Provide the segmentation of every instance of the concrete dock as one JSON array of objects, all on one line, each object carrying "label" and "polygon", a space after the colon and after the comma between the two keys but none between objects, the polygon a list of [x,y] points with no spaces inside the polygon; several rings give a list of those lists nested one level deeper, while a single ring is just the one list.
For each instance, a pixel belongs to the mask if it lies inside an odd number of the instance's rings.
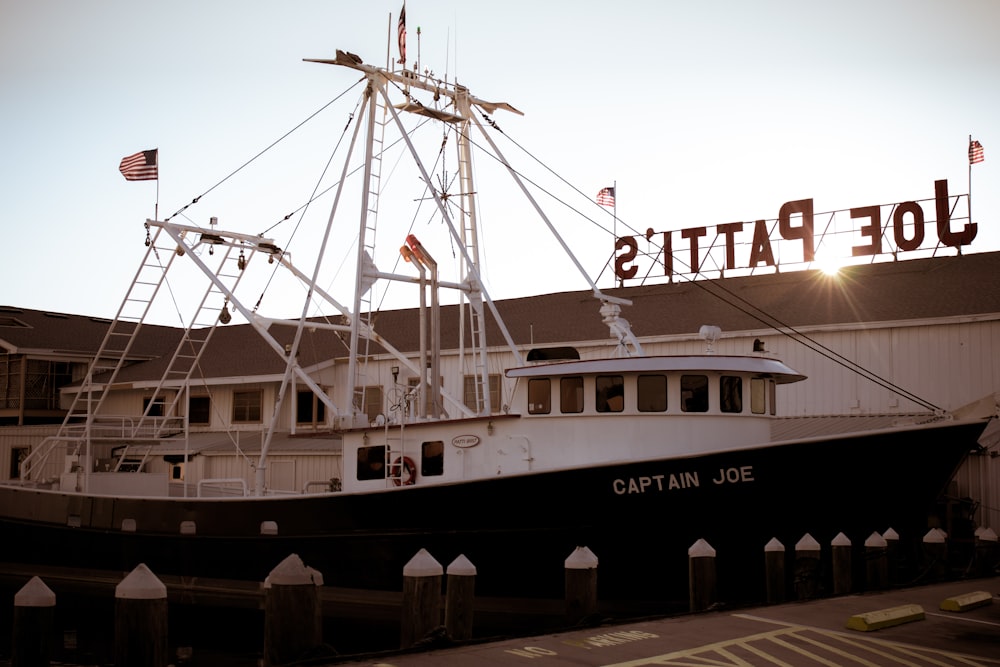
[{"label": "concrete dock", "polygon": [[471,665],[492,666],[529,664],[534,667],[567,666],[638,667],[648,665],[800,665],[962,665],[969,667],[1000,665],[1000,576],[942,583],[885,592],[852,595],[744,609],[720,610],[595,627],[530,637],[360,657],[329,664],[352,664],[376,667],[455,667]]}]

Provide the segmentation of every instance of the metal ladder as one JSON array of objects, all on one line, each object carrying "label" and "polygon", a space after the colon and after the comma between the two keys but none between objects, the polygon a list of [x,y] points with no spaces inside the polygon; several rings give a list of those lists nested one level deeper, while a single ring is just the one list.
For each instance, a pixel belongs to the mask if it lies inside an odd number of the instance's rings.
[{"label": "metal ladder", "polygon": [[476,380],[476,412],[489,414],[492,410],[489,388],[489,376],[487,362],[485,332],[485,314],[479,286],[480,257],[478,239],[478,227],[471,153],[468,134],[472,124],[467,120],[455,128],[459,135],[457,145],[460,193],[463,204],[460,211],[462,240],[472,265],[465,268],[465,277],[476,281],[477,289],[469,295],[471,316],[470,327],[471,339],[473,343],[472,357]]},{"label": "metal ladder", "polygon": [[[98,416],[120,371],[127,363],[136,340],[173,263],[192,247],[180,247],[158,226],[154,235],[148,241],[146,253],[115,317],[112,321],[56,435],[45,439],[22,463],[22,478],[29,479],[58,446],[75,445],[74,453],[78,454],[84,446],[96,439],[126,443],[115,467],[116,472],[130,453],[130,443],[141,442],[147,444],[178,430],[178,419],[168,417],[176,413],[178,404],[185,392],[178,388],[169,403],[159,403],[168,385],[182,387],[189,381],[207,344],[215,330],[219,318],[208,320],[202,316],[207,312],[218,313],[226,304],[226,296],[214,283],[210,283],[189,326],[185,329],[164,372],[156,386],[141,417],[137,421],[118,420],[112,425],[102,426]],[[242,270],[223,272],[225,266],[248,262],[232,258],[234,247],[225,244],[217,276],[231,281],[230,291],[234,290],[243,274]],[[158,404],[163,406],[164,417],[150,415]]]},{"label": "metal ladder", "polygon": [[[385,97],[373,87],[371,91],[370,114],[368,119],[370,141],[366,147],[367,177],[365,199],[363,238],[359,239],[364,257],[362,263],[373,264],[375,253],[383,152],[386,127],[390,122]],[[366,335],[362,344],[364,349],[358,349],[358,355],[362,361],[356,367],[353,402],[361,412],[365,412],[367,387],[371,384],[368,371],[370,337]],[[360,295],[360,307],[354,315],[359,318],[362,327],[370,331],[374,330],[374,303],[372,295],[373,291],[370,287]],[[362,278],[359,272],[358,279]]]}]

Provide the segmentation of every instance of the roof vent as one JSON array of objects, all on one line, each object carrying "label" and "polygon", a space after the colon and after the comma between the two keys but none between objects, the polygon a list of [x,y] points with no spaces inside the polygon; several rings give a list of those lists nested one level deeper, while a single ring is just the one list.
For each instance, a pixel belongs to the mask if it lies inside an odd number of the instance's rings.
[{"label": "roof vent", "polygon": [[538,362],[568,360],[580,360],[579,352],[574,347],[568,346],[551,348],[531,349],[527,356],[527,362]]}]

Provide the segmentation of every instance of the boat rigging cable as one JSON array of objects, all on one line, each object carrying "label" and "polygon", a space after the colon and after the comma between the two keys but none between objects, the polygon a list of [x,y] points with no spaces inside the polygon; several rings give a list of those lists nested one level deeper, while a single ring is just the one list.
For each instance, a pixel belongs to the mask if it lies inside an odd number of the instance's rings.
[{"label": "boat rigging cable", "polygon": [[222,179],[200,195],[192,199],[192,201],[181,208],[172,215],[166,218],[163,222],[168,222],[191,206],[199,202],[202,198],[227,181],[259,158],[265,153],[302,127],[326,109],[344,96],[365,79],[363,78],[353,84],[321,107],[279,138]]},{"label": "boat rigging cable", "polygon": [[[703,279],[685,278],[691,283],[743,313],[850,371],[855,373],[936,413],[942,412],[942,408],[910,392],[838,353],[722,286],[719,280],[705,276],[697,267],[692,273]],[[362,78],[327,103],[221,180],[166,219],[167,221],[183,212],[299,129],[366,79]],[[469,136],[470,143],[520,176],[556,201],[603,230],[606,229],[588,216],[488,151]],[[590,200],[583,192],[563,178],[504,131],[485,112],[479,111],[486,123],[541,166],[578,194]],[[307,202],[261,233],[269,231],[290,218],[297,212],[304,211],[311,203],[337,185],[333,184],[328,188],[310,197]],[[639,233],[626,222],[619,220],[628,230]],[[344,129],[344,133],[356,115],[352,113]],[[728,295],[724,296],[712,291],[708,285]],[[413,99],[408,93],[396,86],[409,99]],[[263,297],[263,293],[255,308],[259,306]],[[674,259],[689,268],[682,260]]]},{"label": "boat rigging cable", "polygon": [[[690,283],[768,327],[808,348],[842,367],[931,411],[940,414],[943,409],[929,401],[914,394],[831,349],[773,315],[749,302],[722,285],[721,280],[706,276],[698,267],[690,272],[695,276],[703,276],[700,280],[693,277],[684,278]],[[501,131],[502,135],[523,152],[577,193],[590,200],[584,193],[560,176],[506,133]],[[604,227],[562,199],[521,174],[524,179],[561,204],[603,230]],[[619,222],[632,232],[638,233],[634,228],[619,218]],[[472,143],[492,157],[498,159],[473,141]],[[674,259],[682,265],[692,270],[683,260]],[[721,291],[724,295],[713,292],[711,287]]]}]

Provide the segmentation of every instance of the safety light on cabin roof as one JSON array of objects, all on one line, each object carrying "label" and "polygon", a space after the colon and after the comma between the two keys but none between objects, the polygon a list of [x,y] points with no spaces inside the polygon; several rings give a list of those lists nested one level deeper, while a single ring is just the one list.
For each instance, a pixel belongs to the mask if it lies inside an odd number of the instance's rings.
[{"label": "safety light on cabin roof", "polygon": [[706,341],[706,354],[714,354],[713,346],[720,336],[721,334],[721,328],[714,325],[704,325],[700,327],[699,334],[702,339]]}]

